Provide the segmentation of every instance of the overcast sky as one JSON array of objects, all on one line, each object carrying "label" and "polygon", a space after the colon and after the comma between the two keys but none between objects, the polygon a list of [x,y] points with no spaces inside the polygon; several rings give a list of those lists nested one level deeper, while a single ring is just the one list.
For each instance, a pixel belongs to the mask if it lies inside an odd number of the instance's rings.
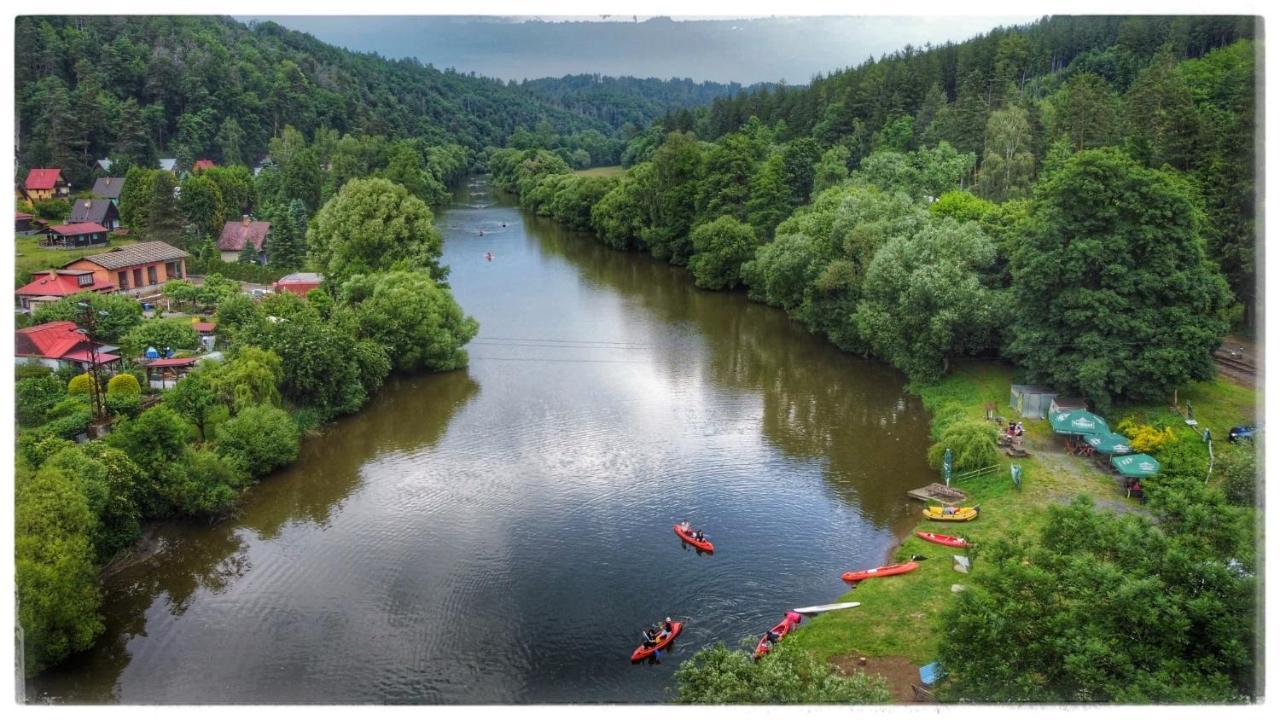
[{"label": "overcast sky", "polygon": [[238,18],[245,21],[268,18],[292,29],[306,32],[325,42],[360,51],[373,51],[390,58],[413,57],[442,69],[450,67],[500,79],[523,79],[581,73],[739,82],[746,84],[763,81],[807,82],[813,75],[857,64],[905,46],[964,40],[998,26],[1026,23],[1035,17],[826,17],[683,20],[610,17],[607,21],[458,17],[400,17],[278,16]]}]

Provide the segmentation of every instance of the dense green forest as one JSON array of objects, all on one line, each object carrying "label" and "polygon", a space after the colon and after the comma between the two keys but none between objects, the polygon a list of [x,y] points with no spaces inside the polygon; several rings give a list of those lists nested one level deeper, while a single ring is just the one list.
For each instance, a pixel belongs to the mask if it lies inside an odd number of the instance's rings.
[{"label": "dense green forest", "polygon": [[1145,166],[1173,168],[1194,184],[1206,222],[1202,225],[1211,255],[1224,272],[1250,326],[1255,323],[1255,205],[1257,80],[1251,43],[1194,63],[1214,51],[1255,35],[1255,18],[1245,17],[1187,16],[1175,17],[1051,17],[1024,27],[998,29],[972,40],[935,47],[913,48],[814,80],[808,87],[761,88],[713,102],[706,110],[674,112],[663,120],[664,130],[694,131],[699,139],[713,140],[735,131],[753,117],[769,126],[784,123],[779,140],[811,137],[822,147],[847,148],[850,169],[874,150],[889,147],[912,151],[945,141],[961,153],[972,153],[976,161],[963,182],[994,201],[1025,197],[1057,142],[1072,151],[1119,145]]},{"label": "dense green forest", "polygon": [[745,285],[753,298],[777,306],[846,350],[877,355],[922,381],[937,377],[957,355],[999,355],[1018,363],[1032,379],[1082,394],[1098,405],[1164,397],[1181,383],[1213,374],[1211,354],[1231,323],[1247,325],[1253,317],[1255,54],[1248,20],[1214,18],[1054,18],[947,47],[903,53],[816,81],[812,88],[749,92],[696,111],[679,111],[630,141],[622,157],[631,166],[622,178],[579,178],[551,153],[513,148],[493,153],[496,180],[519,193],[525,206],[596,234],[614,247],[640,249],[691,270],[695,283],[712,290]]},{"label": "dense green forest", "polygon": [[183,169],[202,156],[224,164],[253,164],[267,154],[269,141],[291,125],[310,138],[318,130],[421,141],[431,145],[457,144],[472,150],[503,144],[520,127],[557,133],[567,151],[589,152],[586,164],[616,164],[623,132],[645,126],[668,110],[709,101],[714,95],[735,92],[738,86],[674,81],[570,77],[520,85],[432,67],[413,60],[394,60],[340,49],[269,22],[248,26],[227,18],[181,17],[23,16],[16,20],[16,81],[19,181],[28,167],[60,167],[78,189],[88,184],[94,159],[108,157],[125,165],[154,166],[157,156],[176,157]]},{"label": "dense green forest", "polygon": [[745,89],[738,83],[695,82],[689,79],[660,80],[655,78],[609,77],[596,74],[581,74],[522,81],[520,88],[557,106],[583,116],[598,119],[612,127],[621,128],[628,124],[637,129],[645,128],[654,120],[672,111],[707,105],[717,98],[739,95]]}]

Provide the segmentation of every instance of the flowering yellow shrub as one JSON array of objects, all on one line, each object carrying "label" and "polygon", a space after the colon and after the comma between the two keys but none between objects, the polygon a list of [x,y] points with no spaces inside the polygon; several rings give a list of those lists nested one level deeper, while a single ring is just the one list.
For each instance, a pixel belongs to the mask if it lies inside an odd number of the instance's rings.
[{"label": "flowering yellow shrub", "polygon": [[1118,423],[1117,430],[1130,439],[1132,448],[1137,452],[1148,453],[1155,451],[1176,439],[1173,429],[1169,427],[1160,428],[1150,425],[1142,424],[1131,418],[1126,418]]}]

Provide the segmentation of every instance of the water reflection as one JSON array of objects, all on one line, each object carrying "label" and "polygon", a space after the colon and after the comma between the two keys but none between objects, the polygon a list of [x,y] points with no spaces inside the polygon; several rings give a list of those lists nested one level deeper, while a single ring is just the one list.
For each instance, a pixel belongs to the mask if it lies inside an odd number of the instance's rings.
[{"label": "water reflection", "polygon": [[[923,459],[926,446],[920,429],[927,428],[928,418],[918,400],[904,391],[905,378],[886,365],[843,353],[801,328],[776,309],[748,301],[743,293],[689,291],[686,271],[630,253],[619,252],[542,218],[531,218],[527,221],[540,251],[570,261],[588,286],[608,288],[642,305],[648,313],[672,326],[691,325],[701,350],[709,354],[710,378],[725,387],[758,393],[764,404],[759,430],[773,445],[793,457],[819,459],[825,463],[824,476],[835,494],[878,524],[886,525],[901,517],[906,502],[902,478],[917,479],[927,472]],[[660,352],[653,355],[672,375],[684,372],[688,353]]]},{"label": "water reflection", "polygon": [[215,523],[165,523],[150,527],[141,556],[105,578],[103,614],[107,627],[96,646],[28,683],[28,696],[37,701],[70,701],[80,703],[121,702],[119,677],[134,658],[129,648],[135,638],[147,638],[148,629],[165,622],[156,613],[180,618],[198,597],[223,595],[254,568],[249,554],[249,531],[260,540],[277,539],[285,526],[299,522],[324,527],[361,483],[361,466],[383,454],[435,445],[444,434],[451,419],[479,392],[479,385],[463,371],[434,375],[391,379],[363,413],[337,421],[303,443],[298,463],[269,477],[245,495],[235,518]]},{"label": "water reflection", "polygon": [[[785,608],[828,601],[845,590],[838,573],[878,562],[896,539],[891,527],[911,514],[902,491],[927,481],[924,415],[891,370],[833,350],[770,308],[751,303],[741,294],[698,292],[679,269],[614,250],[521,213],[502,200],[481,208],[476,185],[441,217],[451,284],[463,308],[482,323],[467,371],[393,381],[365,411],[308,440],[298,463],[252,490],[235,520],[207,527],[175,526],[161,530],[162,552],[112,578],[107,587],[107,633],[98,649],[40,680],[46,695],[84,702],[301,702],[358,703],[653,702],[669,699],[673,672],[682,658],[711,642],[758,636]],[[652,667],[628,662],[642,627],[666,615],[689,621],[672,656]],[[670,526],[687,516],[707,530],[718,552],[701,556],[682,547]]]}]

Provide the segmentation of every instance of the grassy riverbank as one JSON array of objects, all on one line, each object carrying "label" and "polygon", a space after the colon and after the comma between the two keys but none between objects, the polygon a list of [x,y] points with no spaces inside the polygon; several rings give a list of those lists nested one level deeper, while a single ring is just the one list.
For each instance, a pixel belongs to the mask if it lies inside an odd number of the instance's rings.
[{"label": "grassy riverbank", "polygon": [[[1046,421],[1027,423],[1027,447],[1033,457],[1016,460],[1003,458],[996,473],[956,484],[983,508],[979,520],[961,524],[921,521],[889,558],[898,562],[916,554],[928,557],[914,573],[866,582],[840,597],[840,601],[857,600],[861,608],[817,617],[793,636],[793,642],[827,659],[844,656],[903,657],[920,666],[937,658],[941,614],[955,596],[951,585],[965,583],[967,576],[953,570],[951,556],[962,552],[915,538],[915,529],[963,536],[978,545],[972,556],[979,563],[982,543],[1001,535],[1026,535],[1050,520],[1054,511],[1082,493],[1093,497],[1097,506],[1117,512],[1145,512],[1138,502],[1125,498],[1115,480],[1086,459],[1066,454]],[[1013,415],[1007,403],[1014,369],[1000,363],[960,362],[946,378],[934,384],[912,388],[932,411],[949,402],[961,403],[969,417],[982,419],[988,402],[997,402],[998,414]],[[1220,378],[1191,385],[1179,393],[1179,402],[1191,400],[1201,428],[1209,427],[1221,443],[1230,427],[1257,417],[1256,391]],[[1176,426],[1182,418],[1168,408],[1157,404],[1116,408],[1108,417],[1117,419],[1134,415],[1148,422]],[[1024,486],[1020,492],[1011,485],[1009,464],[1022,465]]]}]

